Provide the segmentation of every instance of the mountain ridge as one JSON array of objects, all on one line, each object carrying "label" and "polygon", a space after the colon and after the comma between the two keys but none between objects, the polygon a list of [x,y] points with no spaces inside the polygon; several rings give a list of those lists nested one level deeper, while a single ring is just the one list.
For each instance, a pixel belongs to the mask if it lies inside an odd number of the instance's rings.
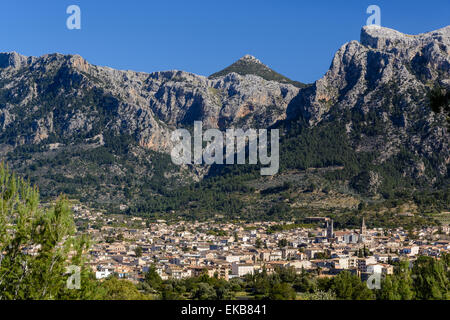
[{"label": "mountain ridge", "polygon": [[[208,178],[210,167],[171,166],[168,156],[171,149],[170,132],[175,128],[190,128],[195,120],[202,120],[205,128],[261,128],[280,127],[285,146],[281,153],[282,170],[303,170],[314,167],[344,167],[341,171],[326,174],[328,179],[364,194],[374,196],[405,189],[432,188],[442,189],[448,184],[450,157],[445,117],[430,110],[427,96],[434,86],[448,88],[450,67],[449,53],[450,43],[449,27],[416,36],[409,36],[384,28],[364,27],[361,31],[361,41],[350,41],[337,50],[328,73],[310,86],[299,88],[290,84],[267,80],[255,74],[240,75],[234,71],[212,79],[182,71],[165,71],[149,73],[126,71],[92,65],[78,55],[51,54],[40,57],[27,57],[14,53],[0,53],[0,156],[25,176],[48,191],[48,197],[64,192],[90,202],[118,206],[122,204],[153,203],[154,207],[141,205],[149,210],[168,210],[172,205],[163,206],[168,190]],[[236,195],[225,187],[221,205]],[[243,59],[259,66],[263,64],[254,57],[247,56]]]}]

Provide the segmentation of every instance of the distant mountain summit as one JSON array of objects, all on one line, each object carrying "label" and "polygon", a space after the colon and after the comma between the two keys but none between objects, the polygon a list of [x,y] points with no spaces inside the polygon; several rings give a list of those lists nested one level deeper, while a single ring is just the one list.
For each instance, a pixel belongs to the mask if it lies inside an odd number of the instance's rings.
[{"label": "distant mountain summit", "polygon": [[226,75],[232,73],[236,73],[243,76],[248,75],[254,75],[259,76],[264,79],[270,81],[275,81],[281,83],[287,84],[291,84],[299,88],[302,88],[306,86],[306,84],[296,81],[294,81],[278,73],[270,68],[252,55],[247,54],[234,63],[228,67],[224,69],[209,76],[209,79],[215,79]]}]

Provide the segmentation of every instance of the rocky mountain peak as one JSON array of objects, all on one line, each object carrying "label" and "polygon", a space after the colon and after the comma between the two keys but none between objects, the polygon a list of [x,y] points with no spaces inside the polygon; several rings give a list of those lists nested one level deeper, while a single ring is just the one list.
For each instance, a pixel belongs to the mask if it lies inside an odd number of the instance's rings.
[{"label": "rocky mountain peak", "polygon": [[[289,167],[341,165],[354,168],[356,157],[361,156],[364,162],[347,176],[360,185],[366,183],[373,194],[388,174],[398,171],[398,176],[439,186],[448,175],[450,161],[449,136],[444,115],[432,113],[427,97],[431,89],[438,83],[450,83],[450,27],[419,35],[411,36],[387,28],[363,27],[360,40],[347,43],[338,50],[327,74],[310,87],[297,83],[276,72],[251,55],[246,55],[228,67],[208,78],[177,70],[147,73],[120,70],[92,65],[78,55],[49,54],[39,57],[28,57],[15,53],[0,53],[0,156],[24,173],[30,174],[41,187],[56,195],[76,185],[78,196],[104,204],[118,203],[127,197],[117,177],[130,177],[128,181],[136,181],[135,190],[145,187],[146,192],[129,192],[129,194],[147,194],[151,196],[168,180],[165,169],[172,146],[171,131],[176,128],[191,128],[194,121],[203,121],[203,128],[256,128],[269,128],[280,123],[301,128],[297,135],[295,130],[283,131],[294,151],[282,156]],[[173,172],[174,181],[191,168],[177,168]],[[325,155],[316,146],[331,146],[332,150]],[[198,180],[206,172],[202,169],[193,173]],[[29,170],[30,162],[38,170]],[[86,187],[85,181],[94,181]]]},{"label": "rocky mountain peak", "polygon": [[14,68],[18,68],[27,63],[28,57],[21,55],[16,52],[6,52],[4,53],[0,53],[0,68],[6,68],[10,67]]},{"label": "rocky mountain peak", "polygon": [[[368,26],[364,26],[361,31],[361,41],[360,41],[363,45],[375,48],[377,47],[379,41],[386,40],[394,41],[397,40],[404,40],[408,36],[396,30],[388,28],[375,25],[370,25]],[[415,35],[410,37],[416,37]]]},{"label": "rocky mountain peak", "polygon": [[250,63],[254,63],[264,65],[260,60],[253,56],[249,54],[247,54],[238,60],[238,61]]},{"label": "rocky mountain peak", "polygon": [[[431,112],[427,97],[431,89],[438,85],[442,87],[450,81],[450,26],[431,32],[415,35],[408,35],[388,28],[373,26],[365,26],[361,32],[361,42],[351,41],[340,48],[336,54],[328,72],[310,88],[300,91],[296,108],[290,108],[294,115],[298,115],[311,126],[316,126],[339,119],[344,125],[355,150],[367,152],[377,150],[383,150],[375,162],[382,163],[399,154],[404,147],[425,158],[430,159],[433,149],[442,155],[442,161],[438,161],[434,165],[443,176],[447,173],[450,161],[448,140],[450,141],[445,126],[445,116]],[[383,147],[380,141],[388,141]]]},{"label": "rocky mountain peak", "polygon": [[247,54],[241,58],[231,65],[224,69],[209,76],[210,79],[215,79],[226,76],[232,73],[236,73],[242,76],[251,75],[258,76],[268,81],[274,81],[285,84],[290,84],[295,86],[301,88],[305,86],[305,84],[290,79],[280,74],[273,70],[263,63],[258,59],[251,55]]},{"label": "rocky mountain peak", "polygon": [[417,47],[422,47],[431,42],[442,42],[447,47],[443,49],[449,52],[450,42],[449,44],[450,34],[450,26],[447,26],[438,30],[422,34],[414,35],[405,34],[389,28],[372,25],[370,26],[364,26],[361,31],[361,38],[360,40],[361,44],[367,47],[384,51],[388,51],[392,50],[401,51],[404,49],[411,49]]}]

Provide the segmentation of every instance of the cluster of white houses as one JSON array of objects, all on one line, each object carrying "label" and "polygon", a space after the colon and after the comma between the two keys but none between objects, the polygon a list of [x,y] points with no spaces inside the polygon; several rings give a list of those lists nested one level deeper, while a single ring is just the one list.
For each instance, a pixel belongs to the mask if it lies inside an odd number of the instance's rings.
[{"label": "cluster of white houses", "polygon": [[[168,224],[162,221],[148,225],[143,219],[134,217],[121,218],[121,226],[114,226],[115,216],[95,215],[78,212],[78,217],[88,219],[91,226],[101,221],[102,228],[87,228],[95,242],[90,251],[91,259],[90,263],[98,279],[106,278],[112,274],[135,281],[142,280],[150,266],[154,266],[163,279],[193,277],[205,272],[212,276],[228,279],[258,272],[265,269],[269,274],[278,268],[291,267],[298,272],[307,271],[314,272],[322,276],[332,276],[344,270],[348,270],[363,277],[375,273],[389,274],[393,272],[392,260],[407,259],[413,262],[420,254],[439,258],[443,252],[450,252],[449,226],[417,229],[413,240],[405,230],[400,228],[393,230],[367,229],[363,218],[360,229],[352,230],[334,230],[333,221],[327,218],[311,218],[322,221],[324,226],[310,229],[300,228],[286,228],[286,231],[267,232],[274,222],[264,222],[244,224],[201,222]],[[128,219],[129,227],[124,225],[123,219]],[[120,233],[120,241],[116,238]],[[280,248],[280,243],[286,245]]]}]

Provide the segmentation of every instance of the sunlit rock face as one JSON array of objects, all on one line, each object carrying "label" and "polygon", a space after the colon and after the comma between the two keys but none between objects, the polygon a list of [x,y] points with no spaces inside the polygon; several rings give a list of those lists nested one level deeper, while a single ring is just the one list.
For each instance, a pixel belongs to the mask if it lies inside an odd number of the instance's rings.
[{"label": "sunlit rock face", "polygon": [[[435,85],[449,89],[450,67],[450,26],[431,32],[418,35],[407,35],[391,29],[375,26],[367,26],[362,29],[360,42],[352,41],[342,46],[334,57],[330,68],[324,77],[314,83],[312,87],[300,90],[292,108],[288,109],[288,116],[292,118],[300,117],[312,126],[318,125],[333,121],[344,125],[356,151],[376,151],[379,155],[377,162],[383,162],[395,155],[403,148],[411,150],[420,157],[430,158],[439,157],[438,166],[442,175],[446,174],[450,160],[449,151],[449,134],[445,127],[445,117],[432,112],[429,106],[428,93]],[[420,168],[424,164],[419,160],[414,166]],[[416,171],[419,175],[423,175],[423,170]]]},{"label": "sunlit rock face", "polygon": [[228,68],[208,77],[176,70],[150,73],[123,71],[92,65],[78,55],[47,54],[41,57],[26,57],[14,52],[0,54],[0,153],[4,154],[22,146],[47,146],[56,152],[64,146],[88,145],[93,146],[102,145],[113,138],[130,137],[127,141],[147,150],[168,154],[173,146],[170,137],[171,130],[178,128],[192,128],[194,121],[201,120],[204,128],[267,128],[283,120],[302,120],[303,125],[312,127],[330,123],[343,126],[354,149],[358,152],[377,152],[376,163],[382,163],[396,155],[404,148],[417,155],[417,161],[404,171],[407,175],[427,176],[426,159],[433,159],[443,176],[447,173],[449,162],[449,134],[446,129],[444,116],[434,114],[429,108],[427,94],[433,86],[450,87],[450,27],[418,35],[408,35],[386,28],[369,26],[362,29],[360,42],[352,41],[342,46],[335,55],[327,74],[309,86],[294,82],[276,73],[253,56],[247,55]]}]

